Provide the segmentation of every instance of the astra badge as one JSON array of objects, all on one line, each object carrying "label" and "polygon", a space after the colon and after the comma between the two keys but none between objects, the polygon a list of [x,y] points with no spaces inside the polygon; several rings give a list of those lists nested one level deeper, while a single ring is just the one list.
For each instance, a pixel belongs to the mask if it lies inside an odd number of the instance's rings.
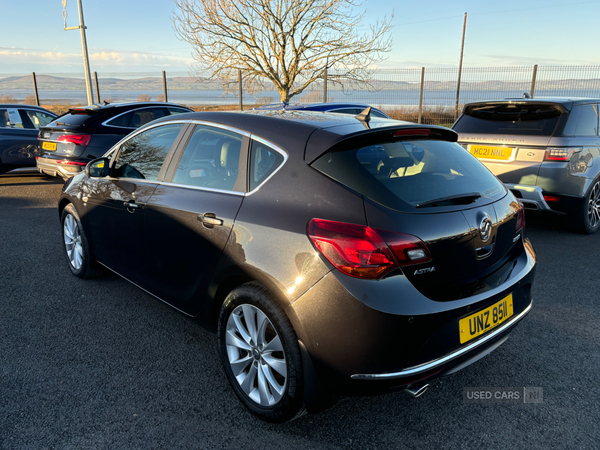
[{"label": "astra badge", "polygon": [[487,242],[489,239],[491,235],[492,226],[492,222],[489,216],[490,215],[486,215],[481,222],[479,228],[479,233],[481,238],[483,242]]},{"label": "astra badge", "polygon": [[420,275],[422,274],[435,272],[435,267],[428,267],[430,268],[425,268],[417,270],[414,273],[414,275]]}]

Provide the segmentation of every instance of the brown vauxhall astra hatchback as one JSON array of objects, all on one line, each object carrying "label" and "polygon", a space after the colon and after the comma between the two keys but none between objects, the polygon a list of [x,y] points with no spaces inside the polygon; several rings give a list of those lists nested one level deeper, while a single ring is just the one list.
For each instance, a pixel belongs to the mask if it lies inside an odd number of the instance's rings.
[{"label": "brown vauxhall astra hatchback", "polygon": [[107,268],[217,332],[225,374],[242,403],[255,415],[270,422],[282,422],[329,407],[339,395],[375,393],[402,388],[416,396],[425,390],[430,379],[455,372],[496,349],[530,309],[536,257],[524,230],[523,206],[477,159],[456,143],[457,134],[449,129],[370,117],[369,111],[357,116],[317,112],[253,111],[244,113],[189,113],[157,120],[132,133],[66,183],[58,206],[69,269],[78,277],[89,278]]}]

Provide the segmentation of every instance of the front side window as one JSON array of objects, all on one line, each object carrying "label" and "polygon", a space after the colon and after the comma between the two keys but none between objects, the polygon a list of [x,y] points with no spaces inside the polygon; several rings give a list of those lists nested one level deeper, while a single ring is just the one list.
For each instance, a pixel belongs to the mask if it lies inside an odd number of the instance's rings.
[{"label": "front side window", "polygon": [[184,124],[181,123],[177,124],[169,124],[156,127],[143,132],[133,137],[121,145],[120,151],[116,159],[113,169],[113,175],[117,177],[145,179],[148,180],[156,180],[165,159],[171,147],[175,141]]},{"label": "front side window", "polygon": [[272,174],[284,161],[283,155],[270,147],[258,141],[253,141],[252,146],[250,160],[250,192],[258,186]]},{"label": "front side window", "polygon": [[238,179],[240,154],[243,136],[233,132],[207,126],[199,125],[195,129],[186,146],[177,166],[172,183],[223,190],[243,190],[243,184],[238,188],[234,189]]},{"label": "front side window", "polygon": [[8,108],[6,109],[0,109],[0,127],[5,128],[21,128],[19,129],[25,128],[24,123],[23,125],[23,120],[20,115],[18,110],[13,108]]}]

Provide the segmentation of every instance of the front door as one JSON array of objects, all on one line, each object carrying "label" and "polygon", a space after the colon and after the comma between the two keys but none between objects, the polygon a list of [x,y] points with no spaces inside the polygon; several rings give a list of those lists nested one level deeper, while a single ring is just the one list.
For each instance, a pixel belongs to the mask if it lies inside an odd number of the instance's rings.
[{"label": "front door", "polygon": [[84,217],[89,229],[93,253],[98,260],[119,274],[142,287],[149,288],[145,256],[143,232],[143,221],[147,204],[153,193],[159,184],[159,174],[168,153],[177,141],[184,123],[157,126],[141,132],[123,143],[111,164],[110,176],[105,178],[91,178],[86,181],[84,203],[86,205]]}]

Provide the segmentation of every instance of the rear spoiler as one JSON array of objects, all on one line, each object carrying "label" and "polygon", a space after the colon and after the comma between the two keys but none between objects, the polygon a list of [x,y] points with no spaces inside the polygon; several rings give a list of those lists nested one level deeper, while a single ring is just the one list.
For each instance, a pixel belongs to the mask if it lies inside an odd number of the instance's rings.
[{"label": "rear spoiler", "polygon": [[514,100],[507,100],[493,101],[477,102],[466,104],[463,109],[462,114],[469,112],[476,108],[479,108],[488,106],[511,105],[528,105],[526,106],[536,105],[548,107],[549,106],[554,107],[558,109],[563,113],[567,113],[570,111],[561,103],[557,102],[545,101],[541,101],[537,102],[533,99],[522,100],[516,99]]},{"label": "rear spoiler", "polygon": [[371,123],[372,128],[349,134],[341,135],[332,133],[325,129],[321,129],[314,132],[309,141],[305,150],[305,159],[306,163],[310,164],[322,155],[330,151],[349,145],[355,147],[370,145],[397,140],[441,140],[451,142],[457,142],[458,138],[458,134],[451,129],[445,127],[432,125],[422,125],[405,123],[401,125],[389,126],[388,120],[375,123]]}]

